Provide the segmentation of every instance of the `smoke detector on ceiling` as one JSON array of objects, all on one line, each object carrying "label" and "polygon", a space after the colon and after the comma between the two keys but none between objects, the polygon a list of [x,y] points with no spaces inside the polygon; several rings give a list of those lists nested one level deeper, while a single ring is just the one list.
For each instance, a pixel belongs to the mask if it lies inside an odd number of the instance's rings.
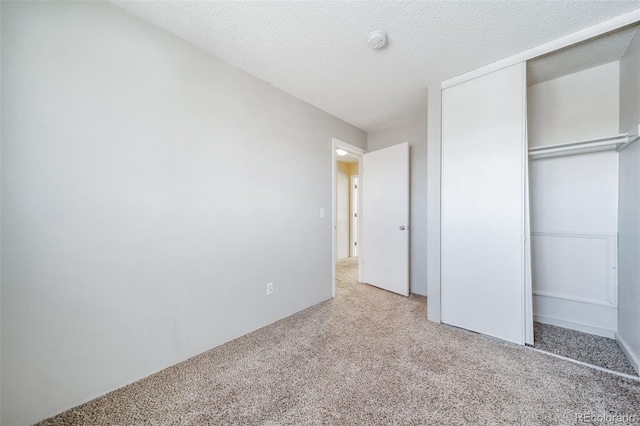
[{"label": "smoke detector on ceiling", "polygon": [[385,47],[387,43],[387,36],[386,32],[382,31],[374,31],[369,34],[368,41],[368,46],[372,49],[377,50],[381,49]]}]

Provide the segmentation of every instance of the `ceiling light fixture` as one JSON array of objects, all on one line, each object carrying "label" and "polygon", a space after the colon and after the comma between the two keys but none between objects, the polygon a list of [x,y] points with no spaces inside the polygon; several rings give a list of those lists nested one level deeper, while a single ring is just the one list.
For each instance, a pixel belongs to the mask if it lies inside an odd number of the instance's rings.
[{"label": "ceiling light fixture", "polygon": [[377,50],[381,49],[385,47],[387,43],[387,33],[383,31],[378,30],[370,33],[368,37],[368,46],[372,49]]},{"label": "ceiling light fixture", "polygon": [[348,152],[342,149],[336,149],[336,154],[338,154],[340,156],[344,156],[348,154]]}]

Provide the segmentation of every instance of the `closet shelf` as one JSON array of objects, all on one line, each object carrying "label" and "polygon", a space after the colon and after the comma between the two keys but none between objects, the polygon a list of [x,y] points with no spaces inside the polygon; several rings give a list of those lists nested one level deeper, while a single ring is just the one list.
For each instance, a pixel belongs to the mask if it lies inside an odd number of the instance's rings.
[{"label": "closet shelf", "polygon": [[596,152],[613,150],[620,151],[630,144],[640,139],[640,137],[627,133],[617,135],[561,144],[530,148],[529,151],[529,158],[533,160],[538,159]]}]

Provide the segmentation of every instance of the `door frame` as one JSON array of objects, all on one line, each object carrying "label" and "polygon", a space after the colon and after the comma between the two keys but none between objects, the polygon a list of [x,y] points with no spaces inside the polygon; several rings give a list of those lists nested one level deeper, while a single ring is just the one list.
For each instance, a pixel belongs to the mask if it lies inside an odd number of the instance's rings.
[{"label": "door frame", "polygon": [[[332,195],[332,206],[331,210],[332,224],[331,230],[332,232],[332,297],[336,296],[336,242],[337,238],[336,233],[337,229],[336,200],[337,195],[336,186],[337,161],[338,157],[336,153],[336,149],[341,149],[360,156],[358,162],[360,179],[359,180],[358,203],[361,207],[363,181],[362,183],[362,156],[368,151],[340,140],[336,138],[332,138],[332,187],[331,191]],[[358,278],[361,282],[362,272],[362,253],[363,247],[359,246],[358,269]],[[358,222],[358,234],[361,241],[362,239],[361,219]],[[358,213],[362,216],[362,210]]]}]

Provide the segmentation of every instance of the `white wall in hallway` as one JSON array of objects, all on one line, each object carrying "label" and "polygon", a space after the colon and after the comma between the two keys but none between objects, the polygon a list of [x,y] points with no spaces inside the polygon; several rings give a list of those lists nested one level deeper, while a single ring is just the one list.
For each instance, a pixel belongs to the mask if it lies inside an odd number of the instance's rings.
[{"label": "white wall in hallway", "polygon": [[[402,124],[385,129],[374,131],[368,133],[368,152],[373,151],[405,142],[409,142],[410,150],[410,287],[413,294],[427,295],[427,255],[426,251],[427,241],[427,116],[422,119]],[[366,181],[362,184],[366,192]]]},{"label": "white wall in hallway", "polygon": [[[30,424],[119,387],[331,297],[332,245],[331,214],[320,220],[319,208],[331,209],[332,137],[365,148],[366,133],[237,69],[182,40],[131,15],[112,4],[100,2],[2,2],[2,234],[2,425]],[[275,293],[266,297],[265,285],[272,280]]]}]

